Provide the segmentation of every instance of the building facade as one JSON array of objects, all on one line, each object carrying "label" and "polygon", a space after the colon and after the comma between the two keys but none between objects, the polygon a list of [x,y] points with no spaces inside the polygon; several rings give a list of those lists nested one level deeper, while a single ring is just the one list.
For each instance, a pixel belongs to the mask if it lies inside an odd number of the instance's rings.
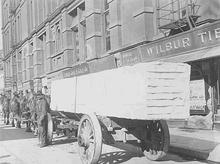
[{"label": "building facade", "polygon": [[218,126],[218,118],[220,99],[220,56],[220,23],[218,20],[220,16],[219,12],[220,2],[216,0],[209,2],[205,0],[192,1],[182,0],[98,0],[2,0],[2,7],[4,60],[5,90],[21,90],[32,89],[36,90],[46,86],[50,89],[51,81],[57,79],[70,77],[119,67],[127,65],[131,65],[141,62],[148,62],[157,60],[175,62],[184,62],[192,65],[191,78],[191,114],[207,117],[211,115],[210,120],[212,129],[214,125]]},{"label": "building facade", "polygon": [[0,50],[0,92],[1,94],[4,90],[4,70],[3,67],[4,69],[3,56],[3,50]]},{"label": "building facade", "polygon": [[[104,69],[108,69],[115,68],[115,57],[110,52],[135,43],[152,40],[154,28],[153,21],[153,4],[141,0],[137,3],[133,1],[130,2],[117,0],[114,1],[106,0],[39,0],[3,0],[2,3],[4,52],[5,70],[5,81],[7,90],[23,90],[32,88],[36,89],[46,85],[50,87],[51,80],[65,77],[70,75],[72,76],[85,73],[98,71]],[[139,11],[143,4],[150,11]],[[130,10],[134,11],[127,15]],[[147,20],[151,18],[151,23]],[[124,9],[121,9],[122,5]]]}]

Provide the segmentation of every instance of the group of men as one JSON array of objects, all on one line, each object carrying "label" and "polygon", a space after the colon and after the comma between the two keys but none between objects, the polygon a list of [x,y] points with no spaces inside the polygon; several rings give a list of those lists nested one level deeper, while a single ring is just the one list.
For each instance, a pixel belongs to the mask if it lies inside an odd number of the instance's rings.
[{"label": "group of men", "polygon": [[[11,127],[21,128],[21,124],[22,118],[25,120],[26,126],[26,132],[30,132],[34,131],[36,136],[37,135],[38,135],[39,143],[40,147],[48,146],[49,142],[47,135],[48,126],[48,119],[47,114],[50,113],[50,106],[49,108],[50,99],[48,95],[43,94],[41,90],[38,90],[36,94],[33,89],[29,91],[27,89],[23,95],[23,91],[17,92],[13,92],[13,94],[12,95],[10,91],[0,95],[0,101],[2,108],[2,112],[4,120],[5,125],[11,124],[13,126]],[[33,129],[31,129],[31,125],[33,125]]]}]

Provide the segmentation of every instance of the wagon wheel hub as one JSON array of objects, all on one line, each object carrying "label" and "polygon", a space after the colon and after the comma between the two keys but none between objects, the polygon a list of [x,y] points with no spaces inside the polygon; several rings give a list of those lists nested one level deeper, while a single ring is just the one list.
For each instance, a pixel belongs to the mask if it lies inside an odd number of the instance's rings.
[{"label": "wagon wheel hub", "polygon": [[94,139],[93,132],[92,134],[90,130],[88,133],[88,131],[84,129],[82,133],[78,138],[78,142],[80,146],[84,147],[85,149],[90,148],[88,147],[92,144],[94,144]]}]

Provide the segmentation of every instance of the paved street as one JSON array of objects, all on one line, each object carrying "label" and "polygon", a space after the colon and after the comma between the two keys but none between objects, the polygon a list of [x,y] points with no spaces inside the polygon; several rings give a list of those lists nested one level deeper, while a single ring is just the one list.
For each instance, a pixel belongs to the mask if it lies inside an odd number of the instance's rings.
[{"label": "paved street", "polygon": [[[0,164],[62,164],[74,164],[72,163],[80,164],[81,162],[79,156],[77,152],[77,145],[76,140],[72,139],[68,139],[64,137],[54,137],[53,145],[43,148],[39,148],[37,144],[37,138],[31,133],[24,132],[24,129],[18,129],[8,126],[3,125],[0,121]],[[190,158],[182,157],[173,154],[169,154],[163,161],[157,162],[148,161],[145,157],[142,156],[139,149],[130,145],[126,145],[119,143],[113,146],[104,145],[103,150],[99,164],[117,164],[121,163],[132,164],[144,164],[142,163],[155,164],[159,163],[168,164],[177,163],[188,164],[192,163],[195,164],[204,163],[208,163],[201,161],[197,161]]]}]

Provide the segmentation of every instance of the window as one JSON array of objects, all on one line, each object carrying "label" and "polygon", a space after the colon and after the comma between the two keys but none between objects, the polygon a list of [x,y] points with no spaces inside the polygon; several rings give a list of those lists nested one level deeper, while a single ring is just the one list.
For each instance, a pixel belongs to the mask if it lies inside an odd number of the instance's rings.
[{"label": "window", "polygon": [[30,31],[34,30],[33,29],[33,1],[31,0],[30,3]]},{"label": "window", "polygon": [[56,30],[56,38],[57,36],[56,41],[56,50],[59,51],[61,50],[61,32],[60,27],[61,26],[57,25]]},{"label": "window", "polygon": [[18,75],[18,79],[17,80],[21,82],[22,80],[22,51],[19,51],[17,58],[17,63],[18,69],[17,67]]},{"label": "window", "polygon": [[30,77],[31,80],[34,76],[34,72],[33,69],[34,65],[33,60],[33,43],[30,43],[30,50],[29,63],[29,67],[30,73],[29,71]]},{"label": "window", "polygon": [[51,27],[52,37],[52,42],[51,47],[52,45],[51,52],[52,56],[56,55],[55,54],[55,39],[56,41],[55,34],[55,27],[53,26]]},{"label": "window", "polygon": [[86,51],[87,53],[86,46],[86,21],[85,20],[81,22],[82,32],[83,37],[82,35],[83,39],[82,37],[83,40],[81,41],[83,41],[84,53],[83,59],[86,59],[87,57]]},{"label": "window", "polygon": [[19,43],[20,39],[20,33],[21,35],[20,26],[20,17],[18,15],[17,20],[17,40]]},{"label": "window", "polygon": [[60,69],[63,65],[63,59],[62,55],[60,55],[58,56],[53,58],[52,63],[53,70],[55,70]]},{"label": "window", "polygon": [[104,10],[105,8],[104,15],[104,21],[105,25],[104,29],[105,28],[104,32],[105,40],[105,50],[107,51],[111,49],[110,35],[110,31],[109,27],[110,23],[109,6],[109,4],[108,0],[105,0],[105,4],[104,8],[105,6]]},{"label": "window", "polygon": [[53,39],[53,46],[55,51],[53,52],[52,53],[52,54],[59,53],[62,49],[62,41],[61,26],[59,21],[58,23],[57,23],[53,26],[51,28]]},{"label": "window", "polygon": [[13,76],[14,81],[18,80],[17,79],[17,62],[16,55],[13,55],[12,62]]},{"label": "window", "polygon": [[24,54],[23,60],[23,64],[24,70],[23,68],[24,75],[24,79],[26,82],[27,78],[27,73],[26,68],[27,70],[26,63],[26,55]]},{"label": "window", "polygon": [[79,50],[80,52],[79,47],[79,34],[78,27],[75,26],[73,29],[73,34],[74,46],[75,56],[77,57],[77,61],[79,61]]},{"label": "window", "polygon": [[78,6],[75,8],[69,13],[72,18],[72,35],[73,39],[74,55],[74,59],[75,57],[77,62],[86,60],[86,29],[85,12],[85,1]]},{"label": "window", "polygon": [[46,33],[43,33],[39,38],[40,42],[41,52],[41,56],[39,58],[41,66],[41,71],[40,71],[42,75],[45,71],[45,67],[46,53]]},{"label": "window", "polygon": [[15,37],[14,39],[15,33],[14,29],[15,27],[14,22],[13,20],[12,27],[12,33],[11,38],[12,36],[12,45],[16,44],[15,43]]}]

